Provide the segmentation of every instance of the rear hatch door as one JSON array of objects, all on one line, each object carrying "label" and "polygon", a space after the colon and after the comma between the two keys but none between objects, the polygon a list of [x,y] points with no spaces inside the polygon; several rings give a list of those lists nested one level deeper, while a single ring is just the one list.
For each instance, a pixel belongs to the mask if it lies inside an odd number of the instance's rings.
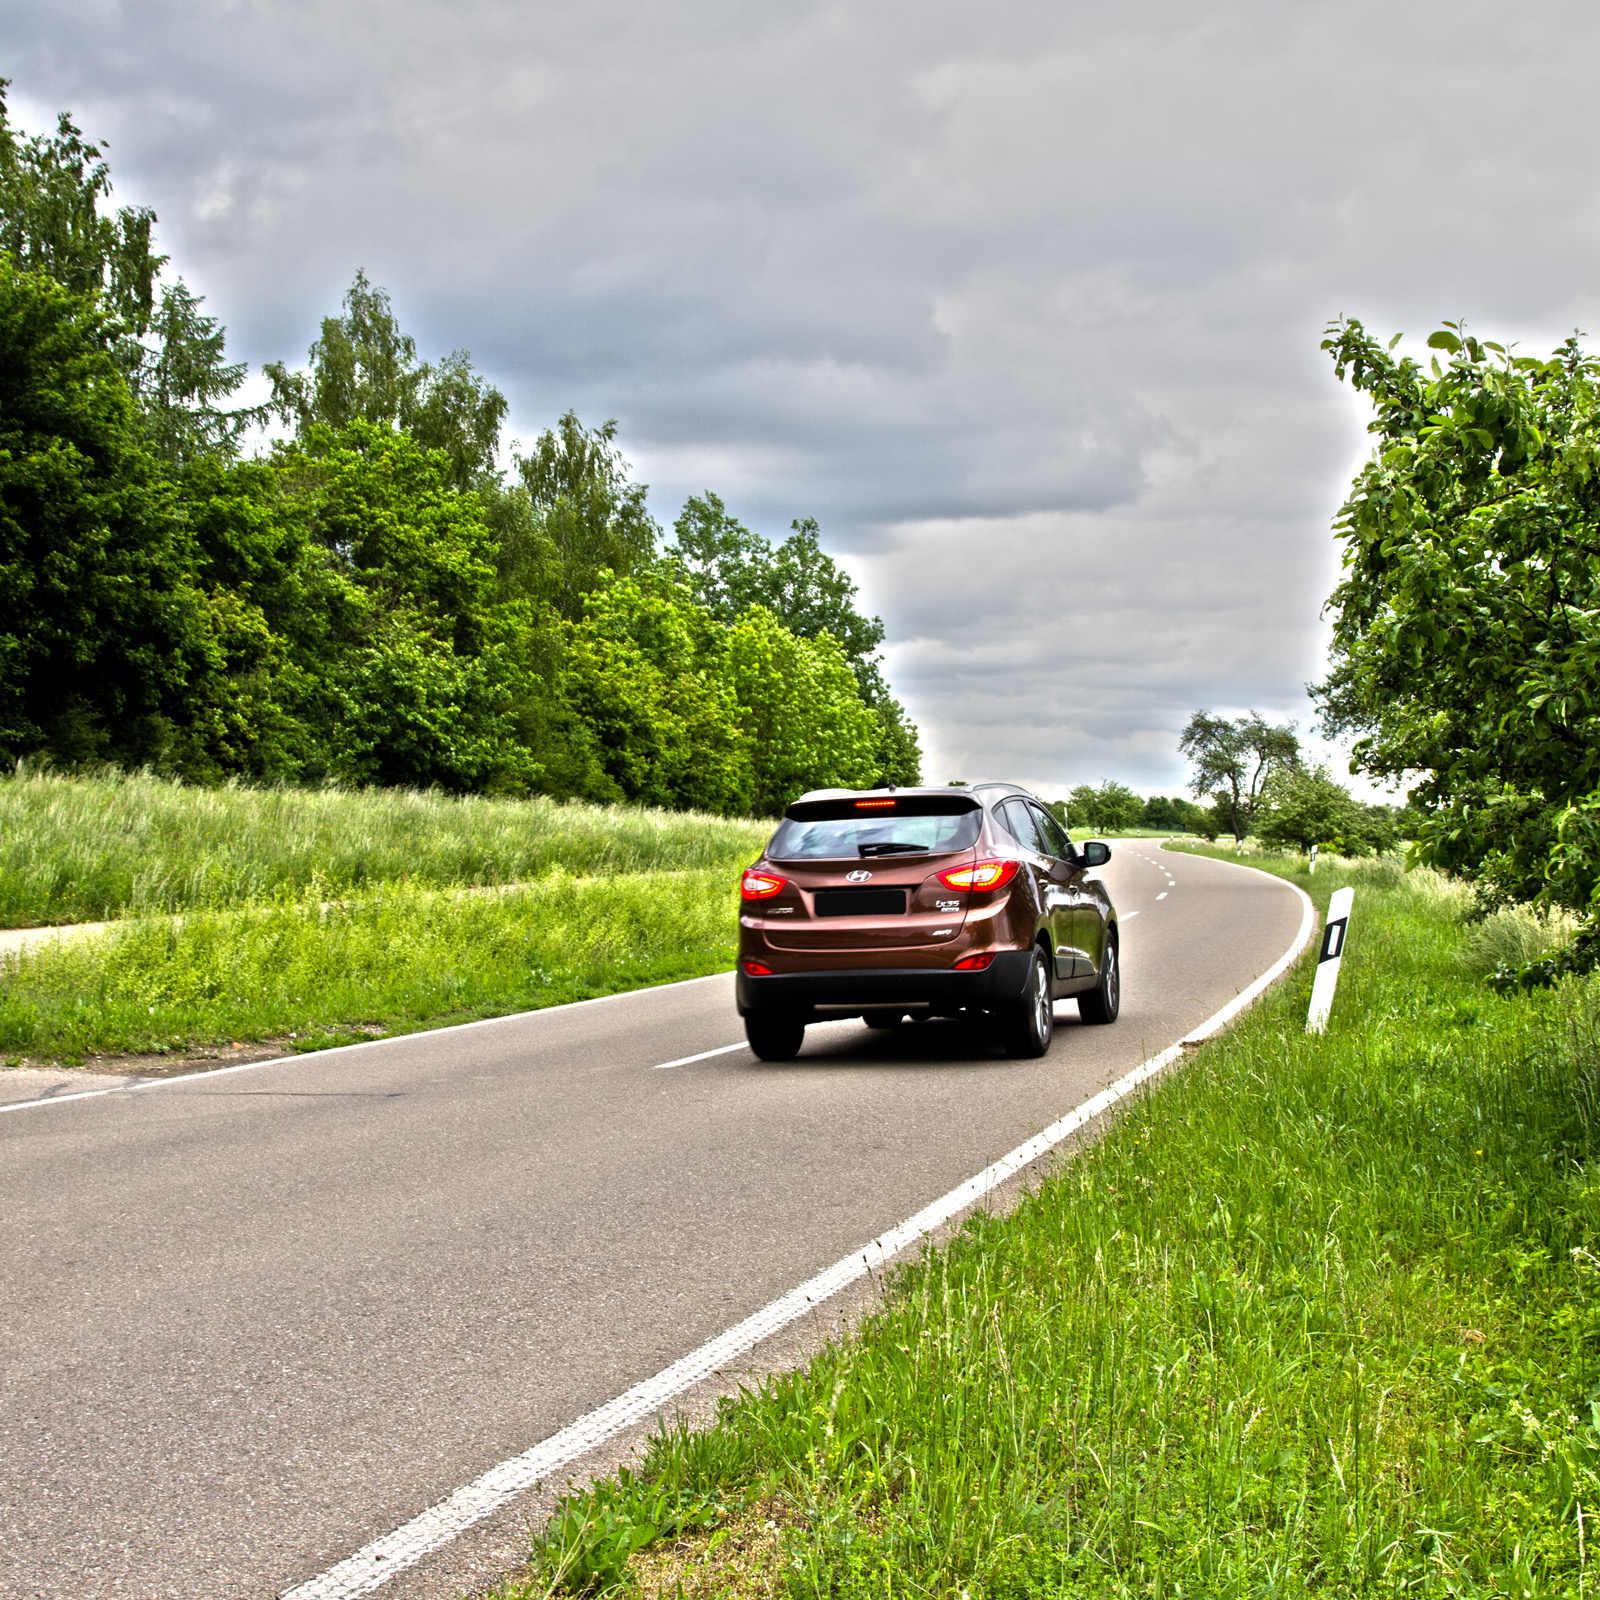
[{"label": "rear hatch door", "polygon": [[964,924],[969,895],[942,885],[939,874],[973,862],[980,814],[978,803],[967,796],[912,795],[891,797],[869,796],[803,802],[791,807],[768,849],[767,858],[795,887],[766,920],[765,935],[773,947],[797,951],[869,951],[936,947],[957,937]]}]

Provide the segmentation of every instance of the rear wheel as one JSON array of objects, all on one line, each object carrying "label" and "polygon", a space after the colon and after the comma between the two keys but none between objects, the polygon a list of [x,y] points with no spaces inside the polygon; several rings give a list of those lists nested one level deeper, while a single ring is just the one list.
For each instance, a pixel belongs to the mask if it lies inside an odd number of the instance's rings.
[{"label": "rear wheel", "polygon": [[744,1019],[747,1039],[751,1049],[759,1059],[767,1061],[786,1061],[795,1059],[802,1047],[805,1031],[805,1021],[783,1013],[748,1014]]},{"label": "rear wheel", "polygon": [[1053,1033],[1053,1004],[1049,971],[1045,951],[1035,948],[1024,995],[1000,1017],[1001,1038],[1008,1055],[1019,1058],[1038,1058],[1048,1053]]},{"label": "rear wheel", "polygon": [[1108,933],[1099,980],[1094,989],[1079,996],[1078,1001],[1081,1018],[1086,1024],[1109,1024],[1116,1020],[1120,1006],[1120,967],[1116,937]]}]

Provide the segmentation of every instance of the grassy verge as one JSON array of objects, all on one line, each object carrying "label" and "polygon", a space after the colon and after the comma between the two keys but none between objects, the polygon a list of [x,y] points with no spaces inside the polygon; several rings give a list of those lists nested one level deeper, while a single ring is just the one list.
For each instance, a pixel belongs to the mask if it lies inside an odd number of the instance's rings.
[{"label": "grassy verge", "polygon": [[1462,964],[1461,898],[1435,878],[1374,865],[1316,873],[1314,895],[1356,882],[1356,911],[1329,1033],[1303,1034],[1310,969],[1304,965],[1235,1027],[1127,1110],[1099,1143],[1064,1165],[1008,1218],[974,1217],[955,1242],[896,1273],[885,1304],[850,1341],[726,1404],[715,1427],[659,1437],[641,1470],[569,1497],[510,1595],[646,1585],[651,1593],[835,1596],[1582,1594],[1600,1512],[1600,1169],[1600,991],[1591,985],[1505,1000],[1488,991]]},{"label": "grassy verge", "polygon": [[0,927],[31,926],[246,904],[304,891],[332,899],[396,880],[426,887],[464,887],[525,881],[558,867],[582,875],[743,866],[758,854],[771,829],[770,823],[622,807],[468,798],[412,791],[224,787],[196,788],[146,776],[67,777],[25,772],[0,780]]},{"label": "grassy verge", "polygon": [[47,943],[0,967],[0,1058],[77,1060],[90,1053],[169,1050],[197,1045],[295,1035],[302,1048],[520,1010],[729,969],[736,945],[733,879],[716,869],[579,879],[557,871],[530,885],[491,895],[464,895],[403,885],[328,908],[313,894],[262,907],[189,912],[180,918],[129,918],[100,935],[69,943]]}]

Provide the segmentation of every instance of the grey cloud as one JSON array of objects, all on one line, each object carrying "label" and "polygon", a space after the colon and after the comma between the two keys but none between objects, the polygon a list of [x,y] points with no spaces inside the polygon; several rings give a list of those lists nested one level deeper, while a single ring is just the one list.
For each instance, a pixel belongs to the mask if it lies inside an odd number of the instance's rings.
[{"label": "grey cloud", "polygon": [[1508,23],[1501,4],[1349,0],[1003,4],[606,4],[235,3],[0,0],[0,40],[18,114],[35,126],[62,104],[109,140],[123,189],[162,213],[162,239],[253,361],[301,353],[359,264],[387,287],[427,350],[466,346],[507,391],[524,438],[571,404],[590,419],[615,415],[662,518],[705,486],[769,532],[816,513],[890,626],[893,680],[922,720],[935,774],[1010,771],[1051,787],[1106,774],[1168,790],[1181,780],[1175,733],[1195,705],[1307,717],[1301,685],[1321,672],[1322,602],[1337,574],[1328,521],[1364,448],[1361,413],[1315,348],[1330,315],[1421,333],[1447,315],[1540,349],[1596,319],[1597,146],[1588,73],[1600,21],[1580,0],[1555,0]]}]

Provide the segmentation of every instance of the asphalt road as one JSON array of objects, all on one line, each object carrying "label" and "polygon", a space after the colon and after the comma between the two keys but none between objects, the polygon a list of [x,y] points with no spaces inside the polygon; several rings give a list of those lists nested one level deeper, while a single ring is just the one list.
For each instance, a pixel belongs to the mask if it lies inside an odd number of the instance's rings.
[{"label": "asphalt road", "polygon": [[1130,841],[1103,871],[1123,918],[1124,1002],[1115,1027],[1083,1027],[1064,1001],[1052,1050],[1043,1061],[1012,1062],[975,1029],[935,1021],[885,1035],[848,1022],[813,1029],[797,1063],[763,1066],[743,1049],[665,1071],[656,1065],[740,1040],[730,977],[0,1115],[0,1595],[258,1600],[313,1576],[461,1485],[657,1370],[925,1205],[1214,1013],[1289,947],[1302,918],[1289,888],[1217,862]]}]

